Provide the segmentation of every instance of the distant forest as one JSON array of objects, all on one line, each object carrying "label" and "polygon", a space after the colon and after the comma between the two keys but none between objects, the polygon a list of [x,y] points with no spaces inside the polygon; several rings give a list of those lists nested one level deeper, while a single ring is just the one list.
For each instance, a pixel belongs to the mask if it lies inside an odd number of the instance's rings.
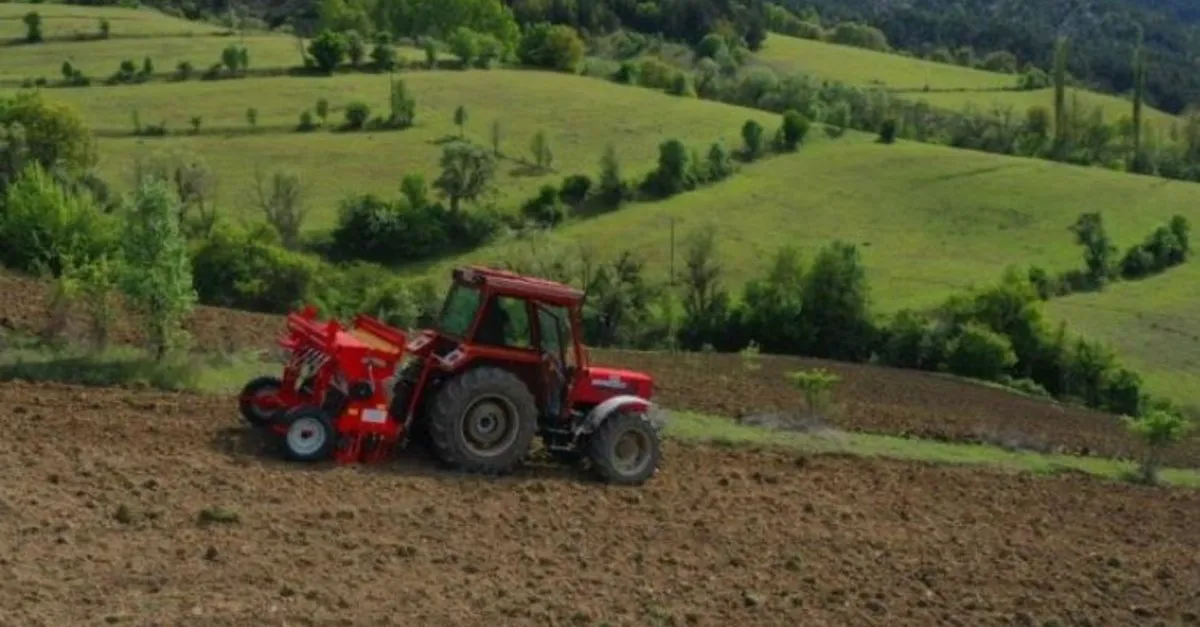
[{"label": "distant forest", "polygon": [[1013,53],[1022,63],[1032,63],[1047,70],[1051,67],[1055,41],[1059,34],[1070,38],[1069,72],[1095,89],[1123,94],[1133,90],[1132,58],[1139,24],[1143,30],[1148,54],[1147,99],[1151,105],[1175,114],[1200,99],[1200,2],[1191,0],[909,0],[900,3],[890,0],[776,0],[779,4],[799,14],[814,9],[826,24],[848,20],[865,22],[882,30],[892,47],[922,54],[938,47],[956,48],[968,46],[982,54],[1003,49]]}]

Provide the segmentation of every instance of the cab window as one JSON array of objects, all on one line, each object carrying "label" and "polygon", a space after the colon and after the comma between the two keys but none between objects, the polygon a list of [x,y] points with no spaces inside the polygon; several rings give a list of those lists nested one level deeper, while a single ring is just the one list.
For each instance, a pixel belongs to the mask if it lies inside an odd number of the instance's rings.
[{"label": "cab window", "polygon": [[475,337],[476,343],[513,348],[532,348],[532,334],[525,300],[497,295],[488,305]]}]

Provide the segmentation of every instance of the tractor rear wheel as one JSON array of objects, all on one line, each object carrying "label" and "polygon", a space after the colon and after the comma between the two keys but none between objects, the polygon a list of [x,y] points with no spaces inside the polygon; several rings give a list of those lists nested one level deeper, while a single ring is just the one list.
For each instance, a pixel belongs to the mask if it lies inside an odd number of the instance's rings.
[{"label": "tractor rear wheel", "polygon": [[282,387],[282,382],[278,377],[270,376],[261,376],[248,382],[243,388],[239,397],[239,410],[243,418],[254,427],[264,427],[285,410],[279,397]]},{"label": "tractor rear wheel", "polygon": [[439,391],[430,408],[426,425],[435,452],[447,464],[468,472],[499,474],[511,471],[528,453],[536,430],[537,410],[533,396],[523,382],[509,371],[491,367],[480,367],[466,372],[446,382]]},{"label": "tractor rear wheel", "polygon": [[314,406],[302,406],[288,412],[282,417],[287,428],[282,441],[285,458],[291,461],[304,462],[322,461],[330,457],[336,445],[337,436],[332,422],[326,413]]},{"label": "tractor rear wheel", "polygon": [[587,449],[592,468],[602,480],[611,483],[639,486],[655,474],[661,458],[661,438],[659,432],[644,414],[621,413],[610,417],[601,424],[588,440]]}]

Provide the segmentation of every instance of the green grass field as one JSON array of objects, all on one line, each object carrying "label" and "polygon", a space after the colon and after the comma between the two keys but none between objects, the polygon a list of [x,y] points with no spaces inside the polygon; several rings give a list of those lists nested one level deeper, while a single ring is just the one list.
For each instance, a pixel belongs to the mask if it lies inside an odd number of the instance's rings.
[{"label": "green grass field", "polygon": [[780,73],[802,73],[823,79],[840,81],[852,85],[884,87],[898,89],[922,89],[927,86],[931,89],[999,89],[1015,87],[1018,76],[980,70],[847,46],[792,37],[772,33],[756,57]]},{"label": "green grass field", "polygon": [[[1018,116],[1034,105],[1053,106],[1053,90],[1004,91],[1017,85],[1018,76],[981,70],[841,45],[772,34],[756,58],[781,73],[800,73],[860,86],[904,90],[903,98],[923,100],[939,108],[956,111],[971,105],[986,111],[994,106],[1011,107]],[[1085,116],[1098,106],[1102,109],[1106,121],[1114,122],[1124,115],[1131,115],[1131,103],[1124,98],[1082,90],[1068,90],[1068,104],[1075,93]],[[1153,108],[1145,107],[1146,120],[1164,130],[1177,121],[1176,117]]]},{"label": "green grass field", "polygon": [[[150,8],[134,10],[116,7],[84,6],[44,3],[35,5],[26,3],[5,2],[0,4],[0,39],[23,38],[26,34],[26,27],[22,19],[28,12],[35,11],[41,16],[43,36],[47,38],[70,37],[78,35],[90,36],[99,33],[99,19],[107,19],[110,24],[110,36],[118,38],[124,35],[146,36],[151,35],[200,35],[220,33],[229,30],[216,25],[193,22],[170,16]],[[12,51],[6,50],[0,63],[8,65],[7,56]]]},{"label": "green grass field", "polygon": [[297,40],[277,35],[249,35],[244,38],[234,36],[170,37],[77,42],[50,42],[38,45],[13,46],[4,51],[4,61],[0,65],[0,79],[20,79],[44,77],[51,80],[60,80],[62,62],[67,61],[94,81],[101,81],[116,71],[123,60],[132,60],[140,70],[144,58],[149,57],[157,72],[174,72],[181,61],[190,61],[198,75],[219,61],[222,50],[231,44],[245,45],[248,49],[251,68],[270,68],[299,66],[301,61]]},{"label": "green grass field", "polygon": [[1194,258],[1183,266],[1158,276],[1140,281],[1110,285],[1104,292],[1075,295],[1048,303],[1047,312],[1056,319],[1066,319],[1069,324],[1090,337],[1103,338],[1110,342],[1119,355],[1144,376],[1152,392],[1188,404],[1200,411],[1200,266]]},{"label": "green grass field", "polygon": [[[537,130],[545,130],[553,149],[555,173],[533,176],[519,163],[508,158],[500,163],[498,186],[500,197],[516,201],[533,194],[539,186],[577,172],[596,173],[605,142],[613,142],[630,176],[650,170],[656,161],[658,143],[675,136],[701,149],[722,138],[729,147],[737,143],[742,122],[751,117],[772,128],[778,125],[778,115],[698,100],[674,98],[651,90],[626,88],[591,79],[560,74],[497,70],[417,72],[402,75],[417,102],[417,127],[396,133],[262,132],[258,135],[148,138],[103,138],[98,141],[102,174],[118,185],[128,185],[135,158],[182,149],[201,155],[218,173],[222,206],[239,211],[251,187],[255,165],[264,169],[291,168],[301,173],[310,191],[307,201],[314,207],[310,228],[330,227],[338,200],[354,191],[394,194],[405,173],[424,173],[430,181],[437,175],[442,139],[457,133],[452,114],[461,103],[468,111],[467,135],[490,147],[491,124],[498,118],[502,125],[502,150],[509,155],[530,159],[529,145]],[[166,121],[169,129],[186,130],[191,116],[202,116],[204,127],[247,129],[246,108],[257,107],[259,126],[296,125],[301,111],[325,96],[331,103],[330,123],[341,123],[345,104],[359,98],[378,111],[388,106],[387,76],[349,75],[329,78],[282,78],[194,82],[47,91],[48,97],[74,104],[93,128],[132,132],[131,114],[135,106],[144,125]],[[630,116],[628,111],[655,111],[655,116]]]},{"label": "green grass field", "polygon": [[[669,219],[676,220],[676,263],[682,264],[682,241],[689,230],[709,223],[717,225],[729,284],[737,284],[757,274],[769,252],[784,244],[798,245],[810,258],[821,245],[836,238],[859,244],[866,263],[876,303],[881,310],[934,304],[966,284],[995,282],[1008,264],[1039,264],[1052,271],[1082,267],[1082,253],[1067,230],[1081,211],[1102,211],[1110,234],[1121,247],[1131,245],[1177,211],[1200,222],[1200,185],[1053,163],[905,142],[885,147],[860,134],[831,141],[815,132],[814,141],[795,155],[777,157],[748,167],[727,183],[658,203],[636,206],[560,229],[553,239],[588,243],[604,256],[629,247],[643,255],[660,276],[669,264]],[[522,243],[506,243],[447,261],[502,259]]]},{"label": "green grass field", "polygon": [[[1039,105],[1053,110],[1053,88],[1039,90],[996,92],[956,92],[905,94],[910,98],[919,98],[939,108],[959,111],[971,104],[986,112],[994,107],[1011,108],[1016,115],[1021,116],[1031,107]],[[1105,121],[1112,124],[1124,116],[1132,117],[1132,102],[1120,97],[1083,90],[1068,89],[1067,94],[1068,107],[1077,102],[1083,116],[1090,116],[1098,106],[1101,110]],[[1145,121],[1164,132],[1179,121],[1177,117],[1151,107],[1144,107]]]}]

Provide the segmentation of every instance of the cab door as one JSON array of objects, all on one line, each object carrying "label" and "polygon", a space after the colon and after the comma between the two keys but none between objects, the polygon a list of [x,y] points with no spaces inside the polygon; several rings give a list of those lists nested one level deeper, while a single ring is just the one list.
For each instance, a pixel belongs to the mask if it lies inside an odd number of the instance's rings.
[{"label": "cab door", "polygon": [[567,350],[570,336],[568,311],[564,307],[535,303],[538,349],[541,355],[540,369],[546,392],[545,397],[545,414],[555,418],[565,416],[570,408],[566,406],[574,373],[573,353]]}]

